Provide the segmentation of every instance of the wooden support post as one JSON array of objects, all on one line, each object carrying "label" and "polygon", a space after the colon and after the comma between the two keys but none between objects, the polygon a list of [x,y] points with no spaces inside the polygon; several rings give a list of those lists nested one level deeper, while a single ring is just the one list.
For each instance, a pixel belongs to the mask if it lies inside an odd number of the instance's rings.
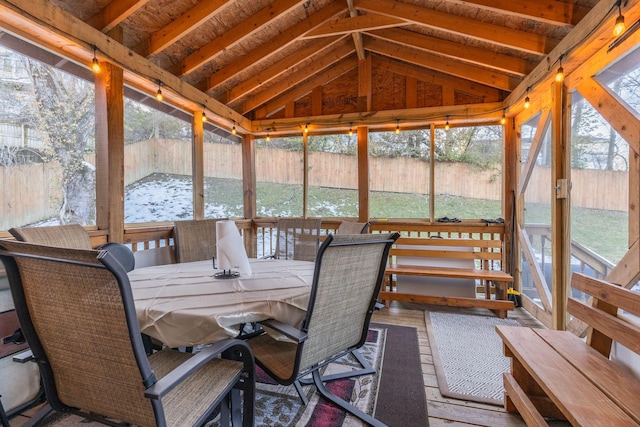
[{"label": "wooden support post", "polygon": [[[255,219],[256,215],[256,176],[255,137],[252,135],[245,135],[242,146],[242,157],[243,187],[244,217],[248,219]],[[257,246],[256,231],[253,226],[250,230],[245,230],[245,247],[250,256],[257,256]]]},{"label": "wooden support post", "polygon": [[515,129],[515,120],[510,118],[504,126],[503,173],[503,212],[505,223],[505,232],[503,241],[502,260],[502,270],[513,275],[514,270],[513,265],[515,245],[516,241],[513,230],[515,230],[515,201],[518,185],[518,177],[519,167],[513,167],[520,164],[518,161],[517,133]]},{"label": "wooden support post", "polygon": [[369,187],[369,165],[368,142],[368,127],[362,126],[357,127],[358,147],[357,146],[358,159],[358,186],[359,208],[359,222],[366,222],[370,220]]},{"label": "wooden support post", "polygon": [[303,208],[302,210],[303,214],[303,218],[307,218],[308,208],[308,133],[303,131]]},{"label": "wooden support post", "polygon": [[202,120],[202,111],[194,111],[192,132],[193,136],[192,147],[192,177],[193,181],[192,185],[193,197],[193,219],[204,219],[204,132],[204,128]]},{"label": "wooden support post", "polygon": [[[100,73],[95,75],[96,169],[96,225],[99,230],[109,230],[108,240],[115,242],[124,242],[124,81],[122,68],[110,63],[104,62]],[[122,39],[122,31],[120,27],[115,27],[110,34],[115,40]]]},{"label": "wooden support post", "polygon": [[435,156],[432,154],[435,153],[435,124],[431,122],[430,129],[430,151],[431,155],[430,157],[429,180],[429,204],[430,222],[433,223],[435,222]]}]

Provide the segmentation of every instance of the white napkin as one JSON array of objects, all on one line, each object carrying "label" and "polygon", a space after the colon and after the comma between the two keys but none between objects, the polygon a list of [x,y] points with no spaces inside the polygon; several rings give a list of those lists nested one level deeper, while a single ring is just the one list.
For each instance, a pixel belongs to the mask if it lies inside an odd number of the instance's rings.
[{"label": "white napkin", "polygon": [[229,270],[237,268],[240,274],[250,276],[252,273],[248,258],[244,247],[242,238],[234,221],[226,220],[216,221],[216,261],[218,269]]}]

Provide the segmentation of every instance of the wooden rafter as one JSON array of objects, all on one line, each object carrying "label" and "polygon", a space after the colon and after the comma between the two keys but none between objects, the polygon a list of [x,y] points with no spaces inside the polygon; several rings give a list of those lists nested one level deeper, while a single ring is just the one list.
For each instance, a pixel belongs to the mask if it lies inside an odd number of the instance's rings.
[{"label": "wooden rafter", "polygon": [[262,28],[272,23],[273,19],[288,12],[303,2],[300,0],[276,0],[259,11],[246,20],[225,32],[197,50],[170,68],[169,71],[178,76],[183,76],[192,72],[199,67],[213,59],[216,55],[239,42],[245,38],[250,36]]},{"label": "wooden rafter", "polygon": [[230,0],[203,0],[161,29],[153,33],[150,37],[139,44],[134,50],[142,56],[148,57],[161,51],[190,32],[195,30],[217,13],[228,4]]},{"label": "wooden rafter", "polygon": [[88,24],[97,29],[104,32],[108,32],[146,4],[150,0],[113,0],[106,5],[102,10],[87,21]]},{"label": "wooden rafter", "polygon": [[492,68],[519,76],[525,76],[534,68],[534,64],[526,60],[512,56],[500,54],[484,49],[465,45],[421,34],[398,28],[391,28],[366,32],[376,38],[407,45],[407,46],[469,62],[474,64]]},{"label": "wooden rafter", "polygon": [[538,0],[534,1],[524,0],[448,0],[449,3],[472,4],[487,9],[516,15],[557,25],[574,25],[588,13],[589,8],[577,4],[573,4],[558,0]]},{"label": "wooden rafter", "polygon": [[342,54],[347,54],[351,53],[353,49],[345,43],[338,44],[339,41],[344,39],[343,35],[315,40],[301,48],[296,50],[296,55],[290,55],[255,74],[242,82],[235,85],[227,92],[216,99],[225,104],[232,102],[256,90],[266,83],[282,75],[296,66],[314,56],[323,57],[326,55],[335,56],[342,59]]},{"label": "wooden rafter", "polygon": [[[362,40],[362,36],[360,32],[351,32],[354,44],[355,49],[359,60],[365,60],[365,53]],[[347,4],[349,12],[351,18],[358,18],[359,13],[355,7],[354,8],[353,0],[347,0]]]},{"label": "wooden rafter", "polygon": [[311,15],[305,20],[288,29],[283,30],[280,34],[267,43],[262,45],[242,56],[235,61],[225,66],[196,86],[206,91],[212,89],[226,81],[247,68],[273,55],[288,46],[309,31],[320,25],[328,19],[332,18],[346,10],[346,6],[342,5],[337,2],[332,2],[321,10]]},{"label": "wooden rafter", "polygon": [[[265,107],[265,111],[269,114],[279,110],[284,105],[291,100],[294,101],[311,92],[314,88],[322,85],[357,67],[358,63],[357,58],[350,56],[344,59],[340,60],[336,57],[325,58],[324,56],[304,67],[286,77],[285,79],[261,94],[257,94],[252,100],[246,103],[244,110],[250,111],[265,103],[258,101],[267,98],[271,100]],[[346,52],[348,56],[354,49],[345,49],[344,52],[336,52],[339,54]]]},{"label": "wooden rafter", "polygon": [[465,17],[429,9],[392,0],[355,0],[355,5],[359,9],[404,19],[416,24],[486,41],[530,53],[541,54],[546,54],[557,45],[558,41],[545,36],[503,27],[492,24],[484,23]]},{"label": "wooden rafter", "polygon": [[491,70],[463,62],[445,58],[435,55],[425,55],[423,51],[383,40],[371,39],[365,39],[365,49],[387,56],[405,61],[431,69],[454,75],[458,77],[477,82],[489,86],[504,90],[511,91],[521,82],[518,78],[497,72],[496,70]]},{"label": "wooden rafter", "polygon": [[314,30],[305,34],[304,38],[315,38],[347,34],[351,34],[357,32],[401,26],[407,24],[406,21],[392,17],[375,14],[362,15],[328,21]]}]

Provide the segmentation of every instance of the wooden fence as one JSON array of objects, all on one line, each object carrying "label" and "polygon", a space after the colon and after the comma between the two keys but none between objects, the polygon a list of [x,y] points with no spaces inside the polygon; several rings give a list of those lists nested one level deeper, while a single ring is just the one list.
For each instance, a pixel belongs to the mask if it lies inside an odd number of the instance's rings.
[{"label": "wooden fence", "polygon": [[[19,218],[21,224],[33,222],[55,215],[59,206],[59,196],[55,190],[60,174],[57,163],[20,165],[8,168],[0,167],[0,180],[3,190],[0,194],[1,229],[6,230]],[[191,145],[190,141],[151,140],[125,146],[125,184],[129,185],[153,173],[191,175]],[[592,170],[572,170],[572,206],[623,211],[628,211],[628,173]],[[499,200],[502,192],[501,176],[492,171],[478,171],[464,163],[436,163],[435,177],[436,193],[478,199]],[[428,194],[429,165],[423,161],[411,158],[380,158],[372,157],[369,162],[371,191]],[[356,155],[310,152],[309,157],[309,185],[333,188],[357,189],[358,176]],[[301,152],[270,148],[258,148],[256,154],[256,173],[258,182],[272,182],[286,184],[301,184],[303,161]],[[204,149],[204,176],[224,178],[242,179],[241,145],[217,144],[206,143]],[[537,166],[527,191],[527,203],[549,203],[553,193],[549,169]],[[87,155],[87,162],[95,164],[94,155]]]}]

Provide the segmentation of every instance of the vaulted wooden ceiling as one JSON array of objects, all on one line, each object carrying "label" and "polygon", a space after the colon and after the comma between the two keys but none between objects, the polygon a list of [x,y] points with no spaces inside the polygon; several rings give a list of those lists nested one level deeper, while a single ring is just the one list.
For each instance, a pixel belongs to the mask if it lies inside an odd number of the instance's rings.
[{"label": "vaulted wooden ceiling", "polygon": [[[588,13],[599,0],[238,0],[50,0],[53,4],[105,34],[112,35],[121,30],[119,42],[181,81],[200,90],[249,120],[333,113],[503,101]],[[324,89],[342,103],[337,107],[321,94],[315,97],[324,105],[306,108],[300,100],[308,98],[311,105],[319,87]],[[363,63],[367,63],[369,76],[363,76]],[[342,91],[346,98],[335,95]],[[363,88],[365,80],[371,86]]]}]

